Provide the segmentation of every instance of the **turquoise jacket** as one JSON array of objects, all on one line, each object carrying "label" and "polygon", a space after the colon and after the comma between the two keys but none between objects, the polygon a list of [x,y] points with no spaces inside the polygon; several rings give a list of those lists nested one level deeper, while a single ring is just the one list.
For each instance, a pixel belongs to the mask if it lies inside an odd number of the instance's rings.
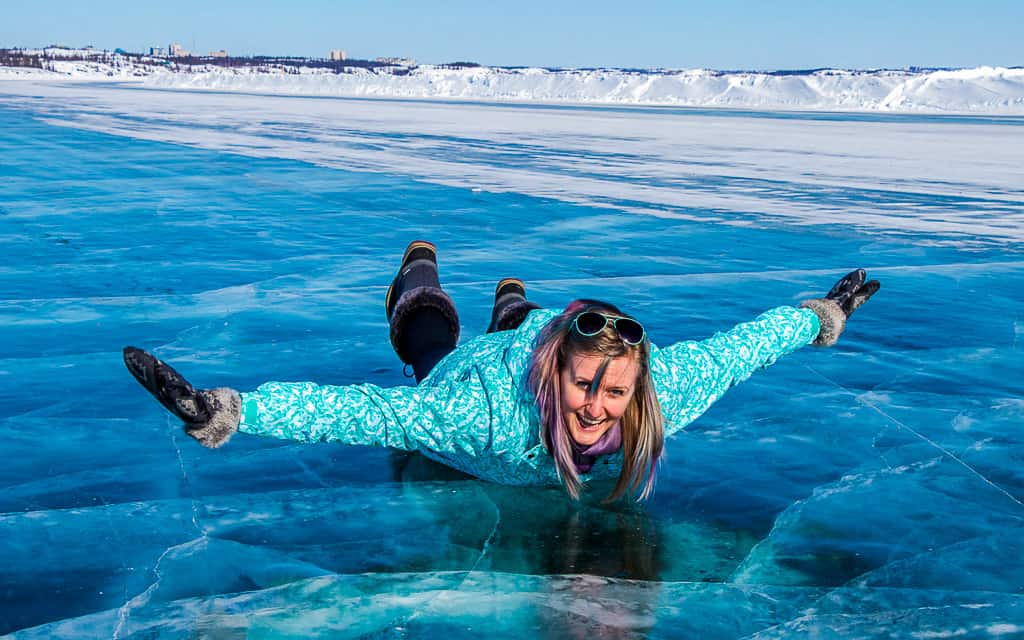
[{"label": "turquoise jacket", "polygon": [[[539,412],[526,383],[529,359],[540,330],[557,314],[552,310],[535,310],[517,330],[488,334],[472,339],[445,357],[419,385],[385,388],[369,384],[322,386],[311,382],[262,384],[256,391],[242,394],[241,432],[304,441],[338,441],[355,445],[378,445],[419,452],[446,465],[495,483],[520,485],[559,484],[554,464],[540,440]],[[651,345],[651,373],[669,435],[687,426],[734,385],[780,357],[812,342],[819,333],[819,319],[812,310],[785,306],[768,311],[756,319],[702,341],[684,341],[663,349]],[[617,478],[621,469],[621,453],[601,457],[584,479]]]}]

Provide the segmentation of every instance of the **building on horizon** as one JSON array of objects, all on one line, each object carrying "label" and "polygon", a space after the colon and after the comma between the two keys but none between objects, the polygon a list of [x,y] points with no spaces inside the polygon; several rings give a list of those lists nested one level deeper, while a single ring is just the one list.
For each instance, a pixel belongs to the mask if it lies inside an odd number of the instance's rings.
[{"label": "building on horizon", "polygon": [[335,49],[331,49],[329,55],[329,59],[333,61],[346,61],[347,57],[345,50]]},{"label": "building on horizon", "polygon": [[167,50],[162,47],[150,47],[148,51],[148,55],[152,56],[165,57],[167,56]]},{"label": "building on horizon", "polygon": [[186,57],[190,55],[188,51],[184,50],[180,44],[176,43],[171,43],[168,48],[168,53],[169,57]]},{"label": "building on horizon", "polygon": [[405,67],[413,67],[417,66],[416,60],[411,58],[395,57],[378,57],[375,61],[382,64],[393,65]]},{"label": "building on horizon", "polygon": [[222,49],[217,51],[211,51],[208,56],[212,58],[225,58],[229,57],[227,51]]},{"label": "building on horizon", "polygon": [[[74,48],[64,45],[50,45],[41,50],[41,54],[47,57],[54,58],[72,58],[76,57],[93,58],[99,58],[109,55],[110,52],[103,50],[98,50],[91,46],[80,48]],[[28,52],[34,50],[24,50]]]}]

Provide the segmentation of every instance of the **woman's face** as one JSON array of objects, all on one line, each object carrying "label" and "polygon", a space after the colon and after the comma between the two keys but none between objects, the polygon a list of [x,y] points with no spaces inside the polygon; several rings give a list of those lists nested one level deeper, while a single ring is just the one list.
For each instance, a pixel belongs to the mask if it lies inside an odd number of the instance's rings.
[{"label": "woman's face", "polygon": [[596,442],[621,418],[634,394],[641,367],[633,356],[625,355],[611,359],[597,389],[590,391],[592,381],[606,357],[599,355],[576,355],[570,357],[561,372],[561,387],[562,409],[565,422],[569,428],[571,437],[581,446],[590,446]]}]

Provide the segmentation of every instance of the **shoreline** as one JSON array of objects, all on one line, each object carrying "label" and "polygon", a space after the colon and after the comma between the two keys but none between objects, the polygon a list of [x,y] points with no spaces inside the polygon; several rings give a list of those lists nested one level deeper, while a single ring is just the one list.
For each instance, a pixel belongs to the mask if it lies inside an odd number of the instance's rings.
[{"label": "shoreline", "polygon": [[805,74],[729,73],[695,70],[674,72],[658,71],[565,70],[472,68],[458,69],[419,67],[401,75],[355,70],[344,74],[300,67],[298,73],[272,68],[209,68],[170,70],[91,62],[65,63],[60,71],[0,66],[0,81],[52,83],[115,83],[156,90],[226,93],[244,95],[427,101],[440,103],[465,102],[493,104],[611,108],[709,109],[736,112],[754,112],[1001,117],[1024,117],[1024,68],[984,68],[925,72],[816,70]]}]

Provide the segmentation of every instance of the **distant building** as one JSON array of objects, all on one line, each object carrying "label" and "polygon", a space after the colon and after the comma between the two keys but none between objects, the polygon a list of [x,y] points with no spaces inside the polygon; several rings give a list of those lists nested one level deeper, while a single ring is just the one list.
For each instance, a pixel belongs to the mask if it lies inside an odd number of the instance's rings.
[{"label": "distant building", "polygon": [[109,53],[105,51],[97,50],[91,46],[79,49],[76,49],[61,45],[52,45],[43,49],[43,54],[48,57],[53,58],[73,58],[77,57],[88,58],[102,58]]},{"label": "distant building", "polygon": [[167,50],[162,47],[150,47],[148,55],[153,56],[163,57],[167,56]]},{"label": "distant building", "polygon": [[222,50],[214,51],[210,52],[208,57],[217,58],[227,58],[228,54],[226,50]]},{"label": "distant building", "polygon": [[410,58],[392,57],[376,57],[376,62],[383,64],[393,65],[407,67],[415,67],[417,64],[415,60]]},{"label": "distant building", "polygon": [[171,57],[185,57],[189,56],[189,52],[183,49],[181,45],[177,43],[171,43],[168,48],[168,55]]},{"label": "distant building", "polygon": [[345,61],[347,57],[345,50],[333,49],[330,52],[330,60],[335,61]]}]

